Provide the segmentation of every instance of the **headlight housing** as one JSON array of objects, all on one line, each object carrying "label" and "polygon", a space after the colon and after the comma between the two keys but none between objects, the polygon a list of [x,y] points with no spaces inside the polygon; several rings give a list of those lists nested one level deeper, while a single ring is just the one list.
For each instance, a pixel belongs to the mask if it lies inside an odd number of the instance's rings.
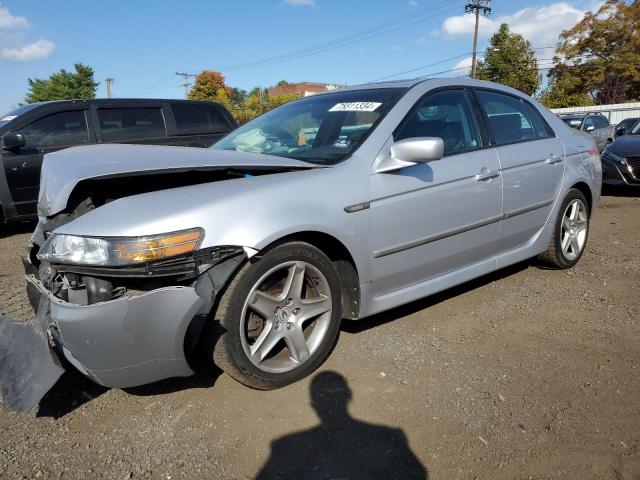
[{"label": "headlight housing", "polygon": [[57,263],[103,267],[116,267],[146,263],[193,252],[199,248],[203,235],[203,230],[198,228],[188,230],[151,236],[139,237],[95,237],[60,234],[54,234],[45,242],[38,255],[39,259]]},{"label": "headlight housing", "polygon": [[606,149],[605,149],[603,153],[603,157],[614,161],[621,164],[622,165],[627,165],[627,163],[626,158],[613,153],[608,148]]}]

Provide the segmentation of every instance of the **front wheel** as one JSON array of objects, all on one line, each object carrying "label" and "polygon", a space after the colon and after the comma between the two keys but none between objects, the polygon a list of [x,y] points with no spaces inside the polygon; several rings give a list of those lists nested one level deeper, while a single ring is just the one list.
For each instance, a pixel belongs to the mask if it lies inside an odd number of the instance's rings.
[{"label": "front wheel", "polygon": [[589,232],[589,222],[590,214],[584,194],[576,189],[571,189],[563,201],[556,222],[553,235],[547,250],[538,258],[550,266],[561,269],[571,268],[576,264],[584,252]]},{"label": "front wheel", "polygon": [[213,348],[213,360],[220,368],[240,382],[257,389],[272,389],[281,387],[296,381],[310,374],[323,362],[330,352],[337,338],[341,319],[340,284],[338,275],[330,259],[320,250],[306,243],[294,242],[281,245],[269,251],[256,261],[245,265],[234,278],[222,296],[214,317],[222,333],[215,341]]}]

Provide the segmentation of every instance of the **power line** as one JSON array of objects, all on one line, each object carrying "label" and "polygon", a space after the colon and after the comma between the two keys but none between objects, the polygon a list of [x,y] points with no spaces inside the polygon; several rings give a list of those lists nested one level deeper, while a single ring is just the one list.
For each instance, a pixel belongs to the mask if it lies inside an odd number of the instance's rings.
[{"label": "power line", "polygon": [[219,70],[227,72],[229,71],[270,65],[298,59],[332,50],[356,43],[389,33],[393,31],[419,23],[425,20],[425,16],[429,14],[429,19],[444,15],[456,9],[454,7],[440,12],[434,16],[433,13],[443,7],[450,6],[451,2],[447,1],[438,3],[431,7],[424,9],[417,13],[398,18],[353,34],[300,50],[295,51],[262,60],[223,67],[219,67]]}]

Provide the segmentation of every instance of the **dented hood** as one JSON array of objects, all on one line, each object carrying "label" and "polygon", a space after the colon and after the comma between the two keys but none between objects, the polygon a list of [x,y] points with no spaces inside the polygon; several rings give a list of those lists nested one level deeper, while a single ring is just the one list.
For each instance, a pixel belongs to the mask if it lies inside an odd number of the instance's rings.
[{"label": "dented hood", "polygon": [[58,213],[66,208],[67,202],[76,185],[82,180],[178,171],[224,169],[234,168],[245,169],[294,169],[317,168],[317,165],[292,159],[260,154],[209,149],[161,146],[109,144],[71,148],[45,155],[42,167],[38,212],[40,216],[50,216]]}]

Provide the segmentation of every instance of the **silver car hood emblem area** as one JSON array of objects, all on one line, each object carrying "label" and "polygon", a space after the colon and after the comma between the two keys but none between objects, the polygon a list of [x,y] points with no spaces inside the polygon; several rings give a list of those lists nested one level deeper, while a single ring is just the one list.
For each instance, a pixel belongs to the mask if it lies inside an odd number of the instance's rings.
[{"label": "silver car hood emblem area", "polygon": [[38,203],[38,215],[45,217],[54,215],[65,209],[70,196],[79,182],[94,179],[102,179],[199,170],[204,171],[236,169],[250,171],[283,171],[313,168],[323,168],[317,165],[293,159],[253,153],[196,148],[149,145],[137,145],[105,144],[70,148],[46,155],[42,166],[40,191]]}]

